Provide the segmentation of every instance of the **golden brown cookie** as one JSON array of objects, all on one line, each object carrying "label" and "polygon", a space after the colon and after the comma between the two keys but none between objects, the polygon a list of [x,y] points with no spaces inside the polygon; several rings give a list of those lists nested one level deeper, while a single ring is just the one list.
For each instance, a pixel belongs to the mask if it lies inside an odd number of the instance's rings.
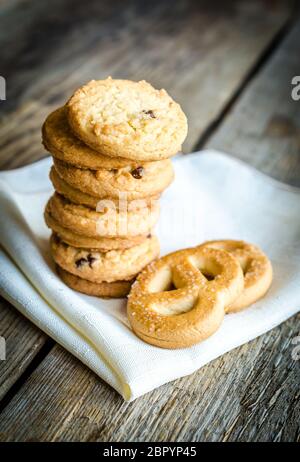
[{"label": "golden brown cookie", "polygon": [[133,330],[138,337],[150,344],[165,348],[182,348],[190,346],[202,341],[211,335],[219,328],[225,313],[225,307],[234,301],[242,292],[244,285],[243,273],[238,261],[229,253],[223,250],[206,247],[198,247],[175,252],[163,257],[147,266],[138,276],[130,291],[127,308],[128,317]]},{"label": "golden brown cookie", "polygon": [[236,312],[245,308],[264,296],[271,285],[273,274],[271,262],[258,246],[241,241],[233,240],[217,240],[213,241],[207,241],[199,247],[207,247],[221,249],[231,253],[239,262],[242,268],[244,275],[244,289],[240,296],[225,308],[227,313]]},{"label": "golden brown cookie", "polygon": [[104,298],[122,298],[126,297],[130,290],[131,284],[132,286],[132,281],[122,281],[95,283],[81,278],[70,273],[66,271],[57,264],[57,272],[63,282],[71,288],[79,292],[89,295]]},{"label": "golden brown cookie", "polygon": [[175,103],[165,90],[156,90],[148,83],[144,81],[136,82],[109,78],[105,80],[91,81],[77,90],[67,103],[67,113],[68,121],[75,135],[92,148],[105,155],[136,160],[153,161],[164,159],[176,154],[180,150],[187,133],[187,120],[179,104]]},{"label": "golden brown cookie", "polygon": [[117,210],[109,200],[102,202],[103,207],[98,207],[97,211],[92,210],[86,206],[75,204],[57,193],[54,193],[48,201],[46,208],[54,219],[63,227],[83,236],[95,238],[102,237],[125,237],[129,238],[134,236],[147,235],[151,232],[159,217],[159,202],[153,203],[151,207],[140,201],[135,203],[131,202],[125,210]]},{"label": "golden brown cookie", "polygon": [[[61,178],[58,174],[54,166],[52,166],[50,172],[50,179],[56,191],[62,195],[66,198],[73,202],[81,205],[85,205],[95,210],[99,201],[101,198],[89,195],[77,189],[70,185]],[[113,199],[116,205],[118,203],[118,199]]]},{"label": "golden brown cookie", "polygon": [[62,179],[73,187],[87,194],[97,197],[119,198],[121,194],[126,197],[129,201],[159,194],[170,185],[174,177],[174,173],[171,161],[169,160],[158,162],[149,163],[147,169],[136,169],[136,173],[127,168],[112,170],[103,169],[95,170],[77,168],[54,158],[54,165],[57,172]]},{"label": "golden brown cookie", "polygon": [[88,237],[74,232],[69,229],[62,226],[53,218],[49,210],[49,207],[47,207],[44,214],[46,225],[59,236],[61,240],[70,245],[74,247],[89,249],[96,249],[102,252],[118,249],[124,249],[132,247],[137,245],[143,242],[149,236],[133,236],[130,238],[126,238],[116,237],[112,238],[106,237]]},{"label": "golden brown cookie", "polygon": [[[53,165],[50,171],[50,178],[55,189],[59,193],[74,203],[87,206],[95,210],[99,201],[104,197],[98,197],[92,196],[81,191],[75,188],[64,181],[58,174]],[[142,198],[148,206],[152,204],[154,200],[155,201],[159,199],[160,195],[159,195]],[[118,209],[120,204],[119,199],[115,198],[109,198],[113,202]]]},{"label": "golden brown cookie", "polygon": [[156,236],[151,236],[139,245],[123,250],[112,250],[104,253],[98,251],[76,248],[61,241],[57,235],[53,234],[50,239],[51,253],[56,263],[65,270],[83,279],[97,283],[106,282],[113,282],[133,279],[145,266],[158,256],[159,252],[159,243]]},{"label": "golden brown cookie", "polygon": [[75,136],[70,129],[66,115],[66,107],[61,107],[50,114],[46,119],[42,128],[42,137],[45,148],[55,157],[65,162],[80,168],[86,168],[94,170],[103,168],[107,170],[128,167],[133,173],[136,168],[141,167],[146,168],[148,163],[125,159],[120,157],[112,157],[106,156],[92,149]]}]

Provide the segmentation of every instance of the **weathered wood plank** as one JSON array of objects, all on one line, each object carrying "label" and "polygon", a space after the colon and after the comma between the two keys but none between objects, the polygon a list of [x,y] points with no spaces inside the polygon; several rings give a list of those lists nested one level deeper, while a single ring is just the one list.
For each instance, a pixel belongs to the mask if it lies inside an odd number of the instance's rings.
[{"label": "weathered wood plank", "polygon": [[[166,86],[183,104],[190,117],[190,139],[186,147],[191,146],[218,114],[223,105],[228,101],[255,61],[285,22],[289,8],[276,1],[269,16],[265,15],[266,6],[261,4],[247,12],[248,1],[233,4],[226,12],[220,1],[218,5],[203,4],[199,6],[199,2],[179,2],[172,10],[161,2],[150,2],[144,11],[135,3],[120,8],[122,2],[89,2],[89,9],[79,1],[72,1],[72,18],[69,14],[70,0],[54,1],[50,12],[46,2],[30,2],[24,1],[6,2],[0,13],[1,64],[7,83],[7,101],[1,104],[1,112],[5,114],[0,127],[0,162],[3,167],[13,167],[36,159],[45,154],[40,143],[40,126],[50,107],[61,104],[69,94],[72,88],[90,78],[109,74],[132,77],[137,79],[145,76],[159,86]],[[2,376],[12,377],[10,382],[6,382],[3,392],[23,370],[21,366],[17,375],[12,375],[9,368],[15,366],[11,363],[0,364]],[[17,323],[20,317],[10,309],[11,324]],[[35,350],[33,337],[33,346],[28,345],[28,362]],[[228,51],[233,50],[232,57],[228,61]],[[27,354],[19,344],[24,359]],[[213,77],[213,70],[218,68],[217,76]],[[20,332],[16,331],[15,337],[20,339]],[[250,13],[251,23],[247,20]],[[26,359],[21,363],[26,366]],[[15,350],[14,357],[19,356]]]},{"label": "weathered wood plank", "polygon": [[22,8],[12,8],[10,13],[0,16],[0,41],[3,52],[1,57],[2,71],[7,80],[7,101],[1,105],[2,112],[11,114],[3,120],[0,130],[1,165],[4,169],[30,162],[45,154],[40,145],[40,126],[45,116],[52,107],[63,104],[74,88],[92,78],[101,78],[110,75],[137,79],[148,78],[155,86],[167,88],[182,105],[189,118],[189,133],[185,148],[186,152],[192,149],[199,137],[216,118],[235,93],[258,59],[287,20],[290,9],[289,2],[236,1],[230,2],[183,1],[170,4],[159,0],[143,3],[142,8],[138,1],[127,3],[91,1],[87,4],[79,0],[66,0],[62,1],[54,0],[49,10],[47,2],[21,2]]},{"label": "weathered wood plank", "polygon": [[[300,63],[300,21],[298,21],[289,35],[274,55],[252,82],[230,112],[218,131],[212,137],[205,147],[223,150],[249,163],[277,179],[300,186],[300,101],[294,101],[291,96],[292,87],[291,83],[293,76],[299,75]],[[292,360],[288,346],[291,337],[289,332],[286,338],[281,338],[281,345],[276,346],[276,359],[273,367],[257,366],[257,375],[246,391],[242,401],[242,411],[224,437],[228,440],[265,440],[270,436],[272,440],[300,440],[299,403],[300,363]],[[299,316],[290,321],[294,335],[299,335],[300,329]],[[263,337],[269,346],[271,339],[268,334]]]},{"label": "weathered wood plank", "polygon": [[7,302],[0,297],[0,335],[6,340],[6,360],[0,362],[0,402],[10,388],[19,378],[45,343],[47,336],[22,316],[18,315],[13,307]]},{"label": "weathered wood plank", "polygon": [[299,439],[299,412],[298,387],[300,376],[298,363],[292,359],[292,339],[299,334],[300,319],[300,315],[254,341],[227,354],[188,377],[183,378],[162,387],[129,404],[124,402],[121,397],[74,358],[57,346],[51,352],[34,372],[1,415],[0,424],[0,441],[184,441],[255,440],[268,441],[282,440],[287,441]]},{"label": "weathered wood plank", "polygon": [[[131,404],[124,403],[118,395],[60,347],[55,347],[30,377],[1,414],[1,440],[124,440],[183,440],[278,439],[299,439],[299,428],[295,420],[297,391],[294,385],[299,380],[297,363],[291,361],[291,339],[299,333],[299,318],[294,318],[265,336],[226,355],[191,376],[166,385]],[[8,107],[10,114],[2,123],[2,132],[6,145],[2,150],[3,165],[12,166],[40,156],[37,146],[39,125],[46,112],[65,98],[71,87],[88,78],[109,73],[134,78],[147,77],[159,86],[166,86],[177,99],[181,100],[189,116],[192,127],[187,149],[193,144],[214,119],[232,95],[270,39],[285,21],[280,4],[276,2],[277,10],[266,17],[263,6],[252,10],[249,2],[239,2],[238,13],[230,11],[225,21],[221,6],[216,18],[211,6],[206,5],[204,20],[200,18],[197,8],[176,10],[171,14],[155,4],[151,21],[143,16],[135,32],[131,31],[128,39],[124,22],[128,16],[119,18],[118,29],[124,36],[118,36],[116,45],[108,51],[104,46],[99,32],[89,35],[90,51],[84,49],[87,44],[85,40],[81,50],[70,60],[65,50],[54,53],[54,46],[49,52],[50,66],[46,61],[38,72],[39,50],[33,61],[33,83],[23,95],[21,78],[16,78],[16,98],[21,108]],[[54,63],[58,65],[65,60],[66,68],[53,70]],[[20,142],[14,146],[13,133],[18,133]],[[87,64],[86,70],[78,69],[83,63],[82,51]],[[72,34],[64,36],[65,44],[70,44]],[[101,69],[95,56],[101,51]],[[19,151],[18,159],[11,161],[11,156]],[[247,4],[250,9],[252,25],[248,19]],[[114,20],[108,18],[108,27],[113,27]],[[125,47],[119,44],[120,37],[124,38]],[[209,51],[205,55],[203,48],[209,44]],[[270,422],[264,418],[263,405]],[[195,31],[193,35],[186,31],[187,27]],[[130,8],[130,18],[137,14]],[[233,67],[239,68],[239,79]],[[215,38],[216,29],[222,31]],[[28,138],[25,128],[31,130]],[[227,63],[232,55],[231,67]]]},{"label": "weathered wood plank", "polygon": [[276,53],[271,62],[266,64],[231,110],[219,130],[205,146],[223,150],[245,161],[276,178],[294,185],[300,186],[300,101],[293,101],[291,94],[293,87],[291,83],[294,76],[300,75],[300,22],[298,22],[293,31]]}]

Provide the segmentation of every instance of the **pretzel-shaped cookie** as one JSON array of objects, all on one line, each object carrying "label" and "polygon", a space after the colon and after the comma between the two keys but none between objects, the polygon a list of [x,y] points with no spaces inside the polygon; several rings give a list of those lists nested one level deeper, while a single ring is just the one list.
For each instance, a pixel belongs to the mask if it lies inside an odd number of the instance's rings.
[{"label": "pretzel-shaped cookie", "polygon": [[218,249],[197,247],[174,252],[153,262],[142,271],[133,285],[128,299],[127,312],[130,323],[137,336],[148,343],[165,348],[181,348],[190,346],[199,342],[213,334],[221,324],[225,313],[225,307],[234,301],[242,292],[244,285],[243,274],[240,264],[230,253]]},{"label": "pretzel-shaped cookie", "polygon": [[226,313],[236,312],[245,308],[265,295],[271,284],[272,280],[272,266],[270,261],[266,255],[256,246],[243,241],[231,240],[217,240],[213,241],[208,241],[198,247],[203,248],[213,248],[226,250],[226,251],[231,253],[239,262],[242,268],[244,275],[244,289],[238,298],[226,307]]}]

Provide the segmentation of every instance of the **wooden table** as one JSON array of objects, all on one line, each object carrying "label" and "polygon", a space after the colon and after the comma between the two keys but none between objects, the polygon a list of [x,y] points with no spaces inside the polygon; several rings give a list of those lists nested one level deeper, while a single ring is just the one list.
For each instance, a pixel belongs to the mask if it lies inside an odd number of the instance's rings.
[{"label": "wooden table", "polygon": [[[45,1],[1,0],[0,7],[1,74],[7,79],[7,101],[1,102],[0,161],[3,169],[25,165],[46,155],[41,145],[40,127],[48,111],[62,104],[76,87],[91,78],[103,78],[109,75],[134,79],[147,79],[157,87],[165,87],[182,105],[189,119],[189,133],[185,148],[186,153],[201,148],[212,147],[222,149],[278,179],[294,185],[300,185],[300,102],[291,98],[291,78],[300,74],[300,18],[290,1],[181,1],[171,2],[155,0],[145,2],[61,0]],[[130,404],[123,401],[117,393],[21,315],[3,299],[0,310],[0,334],[7,340],[7,361],[0,361],[0,439],[6,441],[293,441],[300,441],[299,361],[292,360],[292,339],[300,333],[300,317],[296,316],[268,333],[214,361],[190,376],[165,385]]]}]

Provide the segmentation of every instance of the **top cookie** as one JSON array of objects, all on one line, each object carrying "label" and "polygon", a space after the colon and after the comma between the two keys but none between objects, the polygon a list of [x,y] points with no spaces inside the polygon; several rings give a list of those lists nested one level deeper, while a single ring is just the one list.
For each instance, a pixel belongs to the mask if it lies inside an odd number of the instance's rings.
[{"label": "top cookie", "polygon": [[[129,161],[120,157],[108,157],[92,149],[81,141],[80,139],[76,138],[70,129],[66,115],[66,107],[62,107],[49,114],[44,123],[42,129],[42,137],[45,148],[55,157],[65,162],[76,166],[80,168],[98,169],[103,168],[108,169],[128,167]],[[139,163],[135,163],[132,167],[139,166]]]},{"label": "top cookie", "polygon": [[91,81],[76,91],[67,103],[67,114],[69,123],[75,135],[95,150],[112,157],[122,157],[135,160],[152,161],[168,158],[179,151],[187,133],[187,120],[179,105],[175,103],[165,90],[157,90],[145,81],[135,82],[127,80],[116,80],[109,78],[105,80]]}]

